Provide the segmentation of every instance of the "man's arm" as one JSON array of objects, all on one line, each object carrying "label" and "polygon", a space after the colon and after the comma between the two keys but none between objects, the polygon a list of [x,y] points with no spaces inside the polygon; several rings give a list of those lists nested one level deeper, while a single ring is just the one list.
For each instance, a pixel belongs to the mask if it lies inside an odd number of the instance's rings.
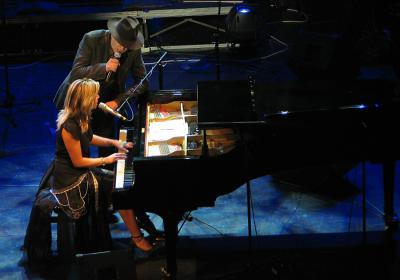
[{"label": "man's arm", "polygon": [[101,40],[99,42],[98,37],[92,36],[93,32],[89,32],[84,35],[79,45],[73,64],[71,74],[71,80],[82,78],[90,78],[96,80],[100,80],[105,79],[106,75],[106,62],[99,62],[93,63],[93,56],[99,55],[96,52],[96,48],[106,48],[106,42]]}]

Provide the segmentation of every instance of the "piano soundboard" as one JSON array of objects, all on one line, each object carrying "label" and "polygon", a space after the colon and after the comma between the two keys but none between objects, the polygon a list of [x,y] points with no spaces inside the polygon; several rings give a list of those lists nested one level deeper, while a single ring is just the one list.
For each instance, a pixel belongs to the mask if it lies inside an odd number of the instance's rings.
[{"label": "piano soundboard", "polygon": [[[175,101],[167,103],[146,103],[145,125],[141,130],[142,134],[140,137],[144,139],[143,151],[140,151],[140,155],[146,158],[157,157],[197,157],[201,156],[203,143],[203,132],[198,129],[197,106],[197,101],[189,101]],[[238,137],[231,128],[221,128],[207,130],[207,143],[209,156],[217,156],[228,152],[234,148],[237,142]],[[128,188],[134,185],[133,156],[129,154],[127,160],[118,160],[116,165],[115,190]],[[129,137],[128,133],[133,133],[132,129],[124,128],[120,130],[119,141],[127,141]],[[134,149],[142,149],[135,146]]]}]

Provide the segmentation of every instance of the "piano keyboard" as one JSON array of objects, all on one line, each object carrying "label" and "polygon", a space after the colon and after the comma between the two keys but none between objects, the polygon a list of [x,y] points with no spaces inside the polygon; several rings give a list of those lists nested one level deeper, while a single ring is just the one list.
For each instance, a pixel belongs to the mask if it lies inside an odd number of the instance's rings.
[{"label": "piano keyboard", "polygon": [[[118,160],[115,169],[115,189],[121,189],[128,188],[132,186],[134,182],[134,176],[132,156],[132,151],[130,151],[127,156],[126,160]],[[121,129],[119,135],[119,140],[122,141],[128,141],[128,130],[126,129]]]}]

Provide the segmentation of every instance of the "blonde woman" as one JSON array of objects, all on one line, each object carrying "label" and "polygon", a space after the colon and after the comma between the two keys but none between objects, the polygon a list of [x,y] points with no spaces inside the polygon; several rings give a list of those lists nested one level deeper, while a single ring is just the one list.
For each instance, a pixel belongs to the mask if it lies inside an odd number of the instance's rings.
[{"label": "blonde woman", "polygon": [[[106,217],[107,208],[109,204],[110,192],[112,188],[112,177],[98,167],[114,163],[120,159],[125,159],[127,150],[133,147],[133,142],[122,143],[117,140],[103,137],[93,134],[90,123],[92,111],[97,107],[99,96],[99,83],[91,79],[79,79],[72,82],[67,92],[63,110],[60,111],[57,121],[55,165],[54,170],[54,180],[51,191],[60,207],[69,217],[76,220],[77,224],[78,236],[83,239],[82,244],[83,250],[89,251],[93,249],[108,249],[111,245],[111,239]],[[137,225],[133,210],[120,210],[119,212],[132,237],[132,243],[141,250],[148,251],[152,249],[152,245],[143,237]],[[114,153],[106,157],[90,158],[90,145],[105,147],[114,147],[125,152],[121,153]]]}]

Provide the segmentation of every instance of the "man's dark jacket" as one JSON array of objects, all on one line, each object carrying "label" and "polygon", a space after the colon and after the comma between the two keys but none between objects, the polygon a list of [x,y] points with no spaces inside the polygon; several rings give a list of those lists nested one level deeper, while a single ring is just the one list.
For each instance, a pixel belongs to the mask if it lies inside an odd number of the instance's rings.
[{"label": "man's dark jacket", "polygon": [[[60,86],[54,98],[54,102],[58,111],[64,107],[64,100],[69,86],[74,80],[84,78],[90,78],[94,80],[100,81],[105,79],[107,75],[105,64],[113,54],[111,46],[111,33],[107,30],[95,30],[87,33],[83,36],[76,54],[71,71]],[[133,79],[136,84],[146,75],[146,69],[142,58],[141,49],[138,50],[129,50],[125,53],[126,57],[118,68],[117,77],[119,92],[115,99],[120,104],[130,95],[127,91],[125,84],[127,80],[130,71]],[[134,93],[135,97],[147,89],[148,85],[147,79]]]}]

